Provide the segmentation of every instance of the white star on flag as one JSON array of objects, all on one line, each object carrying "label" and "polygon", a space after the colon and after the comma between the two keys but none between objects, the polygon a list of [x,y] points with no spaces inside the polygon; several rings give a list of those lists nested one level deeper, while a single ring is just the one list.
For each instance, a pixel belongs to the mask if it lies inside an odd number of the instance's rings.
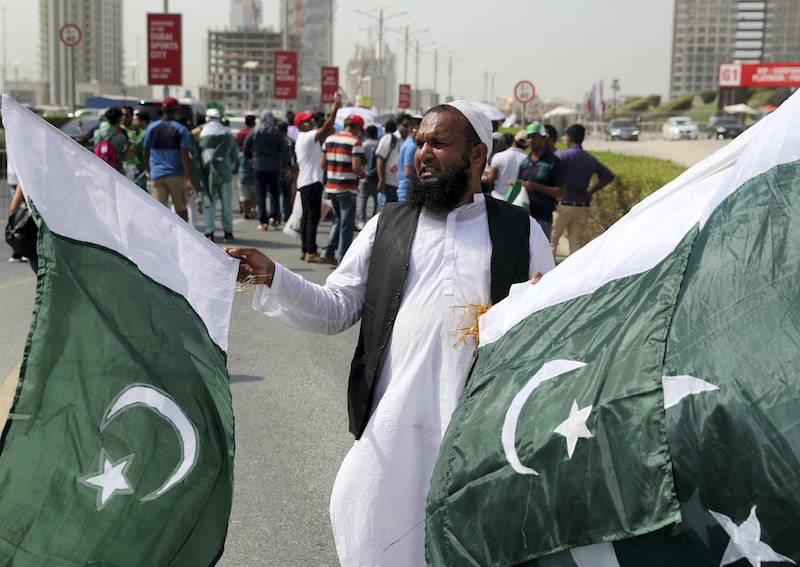
[{"label": "white star on flag", "polygon": [[109,459],[104,450],[101,449],[101,458],[100,456],[101,469],[100,473],[83,478],[82,480],[85,484],[90,485],[99,489],[97,505],[98,511],[103,508],[106,504],[115,494],[120,493],[124,494],[134,492],[126,477],[125,473],[134,455],[130,455],[114,463]]},{"label": "white star on flag", "polygon": [[720,567],[733,563],[743,558],[747,559],[753,567],[760,567],[762,561],[796,563],[792,559],[774,552],[770,546],[760,541],[761,533],[761,526],[756,514],[756,506],[753,506],[746,521],[738,526],[727,515],[709,510],[710,514],[715,518],[730,537],[730,540],[721,560]]},{"label": "white star on flag", "polygon": [[593,435],[586,426],[586,422],[591,412],[593,406],[590,405],[582,409],[578,407],[577,400],[574,400],[571,409],[569,417],[556,428],[554,432],[566,437],[568,456],[571,460],[578,438],[591,438]]}]

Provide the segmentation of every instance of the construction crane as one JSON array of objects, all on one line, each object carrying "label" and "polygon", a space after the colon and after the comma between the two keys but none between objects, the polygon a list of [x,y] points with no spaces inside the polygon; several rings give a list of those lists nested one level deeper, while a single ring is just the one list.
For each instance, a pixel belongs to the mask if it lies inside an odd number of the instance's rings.
[{"label": "construction crane", "polygon": [[251,0],[251,6],[253,17],[253,29],[258,32],[259,26],[259,11],[260,9],[258,4],[258,0]]}]

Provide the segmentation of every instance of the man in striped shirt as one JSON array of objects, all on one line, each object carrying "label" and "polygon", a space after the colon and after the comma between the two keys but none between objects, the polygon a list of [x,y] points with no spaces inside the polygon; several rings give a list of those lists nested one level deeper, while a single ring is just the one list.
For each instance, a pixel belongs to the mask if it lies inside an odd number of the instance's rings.
[{"label": "man in striped shirt", "polygon": [[343,257],[352,242],[355,225],[356,201],[359,179],[365,177],[363,166],[363,148],[359,135],[365,126],[361,116],[353,114],[345,118],[343,131],[327,137],[323,145],[322,165],[327,173],[326,190],[336,217],[327,245],[323,248],[323,259],[330,264],[337,265],[336,248],[340,248],[339,258]]}]

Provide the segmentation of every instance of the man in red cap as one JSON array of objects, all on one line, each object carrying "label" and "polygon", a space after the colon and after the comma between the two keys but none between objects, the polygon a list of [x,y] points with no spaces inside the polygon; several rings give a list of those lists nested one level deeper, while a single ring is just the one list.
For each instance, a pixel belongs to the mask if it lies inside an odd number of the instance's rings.
[{"label": "man in red cap", "polygon": [[359,179],[366,176],[362,164],[364,152],[359,136],[364,129],[364,119],[356,114],[352,114],[344,120],[344,131],[328,137],[323,145],[323,165],[326,169],[327,175],[326,190],[336,217],[326,246],[323,251],[323,261],[337,266],[336,247],[340,248],[339,258],[343,257],[352,242],[355,228],[356,201]]},{"label": "man in red cap", "polygon": [[143,158],[148,178],[151,182],[153,196],[167,207],[171,198],[176,213],[182,218],[188,221],[188,200],[195,190],[191,181],[191,164],[189,154],[191,143],[189,130],[176,120],[179,103],[174,97],[166,97],[162,103],[163,118],[151,124],[146,131],[143,144]]},{"label": "man in red cap", "polygon": [[295,144],[295,152],[298,169],[297,185],[301,198],[302,205],[301,228],[301,260],[312,263],[323,263],[317,249],[316,236],[321,214],[321,204],[323,189],[323,170],[321,165],[322,153],[320,144],[333,129],[336,112],[340,106],[340,99],[336,97],[331,113],[321,127],[313,130],[313,122],[314,114],[310,112],[298,112],[294,118],[294,124],[299,130]]}]

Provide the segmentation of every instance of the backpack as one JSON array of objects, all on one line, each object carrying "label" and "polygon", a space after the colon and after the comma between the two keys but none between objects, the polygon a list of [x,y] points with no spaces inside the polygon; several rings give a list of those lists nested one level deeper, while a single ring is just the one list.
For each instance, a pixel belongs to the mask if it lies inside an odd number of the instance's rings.
[{"label": "backpack", "polygon": [[[380,144],[380,142],[374,146],[371,155],[368,160],[366,170],[367,178],[373,181],[378,181],[377,166],[377,149]],[[392,133],[388,133],[384,136],[391,136],[390,141],[390,149],[385,159],[387,161],[397,146],[398,138]]]},{"label": "backpack", "polygon": [[375,144],[370,147],[370,149],[365,170],[366,176],[368,180],[373,181],[378,181],[377,168],[377,158],[376,154],[377,144]]},{"label": "backpack", "polygon": [[94,147],[94,154],[110,165],[115,169],[119,170],[121,166],[121,161],[116,151],[108,139],[103,139]]},{"label": "backpack", "polygon": [[114,168],[118,170],[120,166],[120,161],[115,150],[108,140],[102,140],[94,147],[94,154]]}]

